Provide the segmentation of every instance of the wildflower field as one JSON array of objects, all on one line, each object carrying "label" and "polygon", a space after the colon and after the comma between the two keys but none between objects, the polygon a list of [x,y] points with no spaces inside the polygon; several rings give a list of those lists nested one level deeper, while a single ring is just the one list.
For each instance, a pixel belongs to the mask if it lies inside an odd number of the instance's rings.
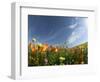
[{"label": "wildflower field", "polygon": [[71,65],[84,64],[88,64],[88,51],[87,44],[89,43],[84,43],[80,45],[70,48],[61,47],[57,46],[54,46],[46,44],[39,44],[29,43],[28,46],[28,65],[29,67],[36,66],[47,66],[62,65]]}]

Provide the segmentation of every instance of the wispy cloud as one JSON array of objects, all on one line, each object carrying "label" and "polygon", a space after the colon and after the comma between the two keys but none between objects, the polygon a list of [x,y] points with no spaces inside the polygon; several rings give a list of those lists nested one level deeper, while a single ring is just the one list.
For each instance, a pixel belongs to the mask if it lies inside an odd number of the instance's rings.
[{"label": "wispy cloud", "polygon": [[77,27],[78,25],[78,21],[79,23],[78,18],[79,17],[74,17],[76,18],[72,19],[72,24],[70,25],[69,26],[70,29],[73,29]]},{"label": "wispy cloud", "polygon": [[68,44],[70,44],[74,42],[78,39],[79,39],[80,35],[78,34],[75,33],[77,32],[72,32],[71,36],[68,38]]},{"label": "wispy cloud", "polygon": [[71,29],[73,29],[77,27],[78,23],[73,23],[75,24],[69,25],[70,30]]},{"label": "wispy cloud", "polygon": [[82,36],[85,32],[86,31],[82,28],[84,27],[76,27],[78,28],[74,30],[71,34],[67,40],[67,41],[69,45],[73,43],[82,37]]}]

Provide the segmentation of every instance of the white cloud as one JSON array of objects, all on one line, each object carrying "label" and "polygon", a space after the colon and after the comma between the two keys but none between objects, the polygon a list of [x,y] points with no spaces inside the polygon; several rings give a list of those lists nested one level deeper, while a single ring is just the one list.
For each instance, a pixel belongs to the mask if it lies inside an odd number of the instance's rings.
[{"label": "white cloud", "polygon": [[71,29],[72,29],[76,28],[78,24],[76,23],[73,24],[68,27]]},{"label": "white cloud", "polygon": [[80,34],[76,34],[76,32],[72,32],[72,33],[68,40],[68,44],[70,44],[74,42],[78,39],[80,38]]},{"label": "white cloud", "polygon": [[[78,27],[78,29],[76,29],[72,32],[67,41],[68,41],[68,44],[71,44],[81,37],[85,32],[85,29],[84,31],[83,27]],[[79,31],[76,31],[77,30]]]},{"label": "white cloud", "polygon": [[73,35],[73,37],[76,33],[74,30],[71,35]]},{"label": "white cloud", "polygon": [[[87,20],[80,22],[73,22],[73,24],[68,27],[73,30],[73,31],[67,40],[68,45],[71,46],[78,44],[79,44],[86,41],[87,37],[87,30],[88,30],[86,25],[88,21]],[[78,18],[75,19],[78,20]],[[74,28],[75,28],[75,29],[74,30]],[[80,43],[77,43],[78,42]],[[75,44],[74,45],[74,43],[75,43]]]}]

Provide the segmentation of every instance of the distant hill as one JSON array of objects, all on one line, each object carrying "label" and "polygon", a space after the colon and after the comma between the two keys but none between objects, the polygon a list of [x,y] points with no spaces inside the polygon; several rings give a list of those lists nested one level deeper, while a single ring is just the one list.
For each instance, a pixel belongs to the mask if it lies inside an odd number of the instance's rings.
[{"label": "distant hill", "polygon": [[85,48],[88,46],[88,42],[84,42],[86,43],[83,43],[79,45],[72,47],[73,48],[79,47],[80,49],[80,47]]}]

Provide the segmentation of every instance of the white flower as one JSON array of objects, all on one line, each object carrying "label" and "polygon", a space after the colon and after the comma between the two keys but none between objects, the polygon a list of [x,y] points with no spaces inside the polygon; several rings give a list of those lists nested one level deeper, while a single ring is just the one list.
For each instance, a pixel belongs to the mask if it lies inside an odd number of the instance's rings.
[{"label": "white flower", "polygon": [[31,40],[34,42],[36,42],[36,39],[34,38]]}]

